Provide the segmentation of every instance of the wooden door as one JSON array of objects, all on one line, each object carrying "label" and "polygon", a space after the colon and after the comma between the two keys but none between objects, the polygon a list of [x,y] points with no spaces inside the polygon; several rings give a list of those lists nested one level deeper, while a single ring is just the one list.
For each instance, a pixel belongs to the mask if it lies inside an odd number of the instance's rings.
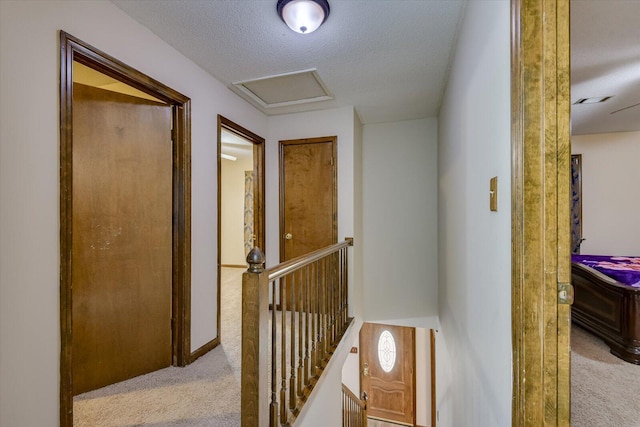
[{"label": "wooden door", "polygon": [[172,261],[172,181],[173,157],[171,135],[171,109],[168,105],[74,83],[73,102],[72,311],[73,391],[74,395],[166,367],[171,365]]},{"label": "wooden door", "polygon": [[362,392],[366,392],[368,397],[368,417],[414,426],[416,421],[415,408],[415,329],[407,327],[384,325],[372,323],[364,323],[360,333],[360,354],[361,384]]},{"label": "wooden door", "polygon": [[327,246],[337,242],[337,196],[336,137],[327,137],[297,140],[280,141],[280,199],[281,207],[280,242],[280,256],[282,262]]}]

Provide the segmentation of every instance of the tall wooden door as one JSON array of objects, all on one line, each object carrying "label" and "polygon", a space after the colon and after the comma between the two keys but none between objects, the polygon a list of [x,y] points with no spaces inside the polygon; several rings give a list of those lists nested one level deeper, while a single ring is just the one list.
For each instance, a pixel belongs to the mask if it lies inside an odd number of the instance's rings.
[{"label": "tall wooden door", "polygon": [[414,426],[416,421],[415,404],[415,328],[368,323],[364,323],[360,333],[360,351],[361,385],[362,391],[367,393],[368,399],[368,408],[367,413],[368,417]]},{"label": "tall wooden door", "polygon": [[74,83],[73,113],[72,302],[72,319],[73,389],[74,395],[166,367],[171,365],[172,259],[172,172],[171,109],[168,105]]},{"label": "tall wooden door", "polygon": [[280,141],[280,233],[280,256],[282,262],[327,246],[337,242],[337,189],[336,136],[310,139]]}]

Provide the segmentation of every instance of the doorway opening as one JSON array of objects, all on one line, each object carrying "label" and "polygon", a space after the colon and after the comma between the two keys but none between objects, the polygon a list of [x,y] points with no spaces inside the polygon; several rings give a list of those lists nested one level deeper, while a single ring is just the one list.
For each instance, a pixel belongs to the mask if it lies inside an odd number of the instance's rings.
[{"label": "doorway opening", "polygon": [[[76,387],[78,372],[74,372],[86,357],[101,358],[104,352],[84,352],[77,339],[92,336],[113,319],[84,322],[88,313],[97,314],[108,305],[121,319],[116,323],[130,325],[125,329],[133,334],[129,342],[117,341],[111,344],[130,359],[138,350],[149,351],[149,346],[139,341],[147,332],[130,326],[157,322],[147,317],[149,311],[161,316],[159,329],[163,344],[161,365],[185,366],[190,360],[190,248],[190,102],[188,98],[61,30],[60,35],[60,254],[61,359],[60,406],[60,426],[73,426],[73,396],[77,390],[99,386],[102,380]],[[142,116],[155,116],[145,129],[137,129]],[[88,284],[97,285],[83,295],[80,288]],[[130,298],[143,288],[142,298]],[[140,371],[136,366],[128,375],[138,375]],[[86,328],[87,324],[98,325],[98,329]],[[94,366],[102,366],[103,360],[98,360]],[[122,377],[120,372],[109,381]],[[155,369],[152,365],[141,370]]]},{"label": "doorway opening", "polygon": [[[217,322],[220,339],[224,331],[221,331],[221,309],[223,273],[232,269],[247,269],[246,257],[253,247],[258,247],[264,251],[265,237],[265,172],[264,139],[230,120],[219,115],[218,122],[217,160],[218,164],[218,251],[217,270],[218,276],[217,289]],[[232,273],[229,277],[242,277]]]},{"label": "doorway opening", "polygon": [[366,394],[367,406],[367,416],[370,425],[383,427],[397,425],[436,425],[435,357],[436,330],[417,327],[409,327],[365,322],[358,336],[354,341],[349,355],[343,367],[342,374],[343,385],[350,390],[362,400]]}]

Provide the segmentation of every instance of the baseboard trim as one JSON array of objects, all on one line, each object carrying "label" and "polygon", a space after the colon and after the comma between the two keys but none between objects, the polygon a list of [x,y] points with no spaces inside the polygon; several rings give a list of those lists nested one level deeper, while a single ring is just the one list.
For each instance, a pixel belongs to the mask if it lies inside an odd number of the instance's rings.
[{"label": "baseboard trim", "polygon": [[220,344],[220,338],[216,336],[216,338],[209,342],[205,344],[190,354],[189,359],[189,364],[193,363],[193,362],[207,353],[212,350]]},{"label": "baseboard trim", "polygon": [[221,267],[234,268],[247,268],[247,266],[246,264],[242,265],[234,264],[221,264]]}]

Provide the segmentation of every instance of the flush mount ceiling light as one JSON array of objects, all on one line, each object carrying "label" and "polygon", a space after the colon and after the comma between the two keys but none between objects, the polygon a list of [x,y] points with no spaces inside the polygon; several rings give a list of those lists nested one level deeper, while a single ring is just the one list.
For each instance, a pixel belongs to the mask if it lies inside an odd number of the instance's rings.
[{"label": "flush mount ceiling light", "polygon": [[308,34],[318,29],[329,15],[330,8],[327,0],[278,0],[277,5],[277,10],[278,14],[281,18],[292,30],[301,34]]}]

